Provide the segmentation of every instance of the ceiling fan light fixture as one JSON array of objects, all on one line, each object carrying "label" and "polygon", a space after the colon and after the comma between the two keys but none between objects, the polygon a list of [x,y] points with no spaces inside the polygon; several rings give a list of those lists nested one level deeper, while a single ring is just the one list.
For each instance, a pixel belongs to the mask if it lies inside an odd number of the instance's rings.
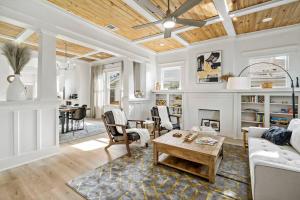
[{"label": "ceiling fan light fixture", "polygon": [[168,20],[164,22],[163,25],[164,28],[174,28],[175,26],[175,22],[172,20]]}]

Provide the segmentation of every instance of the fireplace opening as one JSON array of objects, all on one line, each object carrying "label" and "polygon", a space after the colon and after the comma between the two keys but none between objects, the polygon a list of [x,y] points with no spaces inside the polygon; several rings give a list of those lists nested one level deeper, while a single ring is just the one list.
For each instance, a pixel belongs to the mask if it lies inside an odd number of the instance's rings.
[{"label": "fireplace opening", "polygon": [[214,129],[215,131],[220,132],[221,127],[220,126],[220,110],[208,109],[199,109],[198,120],[199,118],[199,125],[202,126],[210,127]]}]

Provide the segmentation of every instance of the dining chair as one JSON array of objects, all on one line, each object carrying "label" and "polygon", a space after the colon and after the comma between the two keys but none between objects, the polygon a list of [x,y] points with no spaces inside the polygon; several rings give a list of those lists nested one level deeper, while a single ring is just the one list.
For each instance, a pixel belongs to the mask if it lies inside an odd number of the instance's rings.
[{"label": "dining chair", "polygon": [[[85,124],[84,120],[86,116],[86,107],[82,106],[83,107],[80,107],[73,112],[72,111],[71,117],[70,119],[75,121],[75,127],[76,127],[75,131],[80,130],[84,130],[85,126]],[[82,120],[82,128],[80,128],[80,123]],[[73,135],[74,133],[74,128],[73,130]]]}]

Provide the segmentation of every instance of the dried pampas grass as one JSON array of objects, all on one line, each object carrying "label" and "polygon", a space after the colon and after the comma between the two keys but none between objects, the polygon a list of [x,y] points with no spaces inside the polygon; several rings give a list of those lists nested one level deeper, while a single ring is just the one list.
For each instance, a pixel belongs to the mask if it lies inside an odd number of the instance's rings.
[{"label": "dried pampas grass", "polygon": [[31,50],[27,47],[23,45],[18,44],[13,42],[6,42],[2,47],[2,53],[8,60],[14,72],[14,74],[20,74],[20,73],[24,67],[29,61],[31,58]]}]

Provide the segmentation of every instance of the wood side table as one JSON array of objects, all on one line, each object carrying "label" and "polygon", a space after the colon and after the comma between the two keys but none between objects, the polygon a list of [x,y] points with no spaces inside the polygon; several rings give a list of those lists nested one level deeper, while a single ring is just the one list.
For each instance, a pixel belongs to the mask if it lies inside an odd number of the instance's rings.
[{"label": "wood side table", "polygon": [[247,127],[242,127],[243,139],[243,145],[246,150],[248,147],[248,132],[249,128]]}]

